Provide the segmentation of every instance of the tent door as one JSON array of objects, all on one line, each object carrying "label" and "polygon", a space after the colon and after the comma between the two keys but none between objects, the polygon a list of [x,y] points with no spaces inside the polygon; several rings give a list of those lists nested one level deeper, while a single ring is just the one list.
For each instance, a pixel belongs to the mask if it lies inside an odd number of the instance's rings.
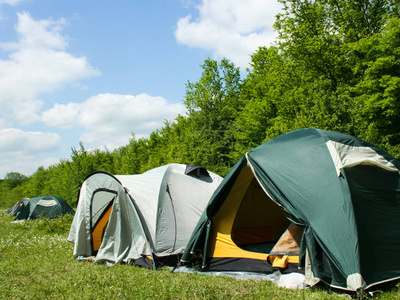
[{"label": "tent door", "polygon": [[232,240],[238,247],[248,251],[263,253],[269,253],[279,239],[288,227],[290,223],[285,216],[282,210],[264,191],[256,179],[253,177],[237,210],[235,218],[232,227]]},{"label": "tent door", "polygon": [[109,219],[114,201],[117,196],[117,192],[112,190],[104,189],[99,189],[93,193],[91,204],[91,234],[92,250],[92,254],[95,255],[100,248],[105,230],[106,230]]}]

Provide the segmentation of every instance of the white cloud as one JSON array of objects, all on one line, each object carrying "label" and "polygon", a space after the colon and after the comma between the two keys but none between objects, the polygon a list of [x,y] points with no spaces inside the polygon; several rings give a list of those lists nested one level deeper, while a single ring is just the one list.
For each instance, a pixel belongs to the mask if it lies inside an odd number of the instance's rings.
[{"label": "white cloud", "polygon": [[[54,133],[34,132],[26,132],[20,129],[12,128],[7,128],[5,129],[0,129],[0,152],[3,156],[14,155],[31,155],[37,153],[46,152],[50,152],[55,151],[59,149],[59,144],[61,139],[59,135]],[[12,158],[16,160],[16,157]]]},{"label": "white cloud", "polygon": [[0,0],[0,4],[7,4],[11,6],[15,6],[24,1],[27,1],[25,0]]},{"label": "white cloud", "polygon": [[26,132],[22,130],[14,128],[7,128],[3,129],[0,129],[0,167],[0,177],[3,178],[9,172],[18,172],[29,176],[40,165],[47,167],[50,163],[49,159],[45,159],[41,165],[38,157],[42,154],[55,153],[59,150],[61,138],[58,134],[52,133],[48,133],[37,131]]},{"label": "white cloud", "polygon": [[193,47],[201,48],[211,50],[217,58],[227,58],[242,68],[249,67],[250,57],[260,46],[269,46],[275,39],[276,35],[273,31],[272,27],[275,20],[275,15],[280,12],[282,5],[275,0],[203,0],[198,7],[199,13],[199,18],[195,20],[189,15],[183,18],[179,19],[175,33],[176,40],[180,43]]},{"label": "white cloud", "polygon": [[162,127],[164,120],[172,120],[179,114],[184,114],[186,110],[185,106],[180,103],[171,104],[161,97],[154,97],[147,94],[140,94],[136,96],[115,94],[101,94],[92,97],[81,103],[56,104],[50,109],[42,113],[42,120],[46,125],[68,129],[76,127],[83,127],[86,131],[81,137],[82,141],[92,147],[96,147],[107,146],[110,150],[127,143],[130,137],[133,131],[137,138],[146,137],[153,131]]},{"label": "white cloud", "polygon": [[[10,170],[26,174],[30,174],[42,163],[45,167],[57,161],[52,158],[45,159],[46,155],[60,151],[61,138],[58,134],[39,131],[25,131],[14,128],[16,121],[23,126],[41,120],[41,111],[43,104],[39,97],[44,93],[52,92],[69,85],[76,86],[78,81],[99,74],[88,62],[85,56],[75,56],[67,51],[68,45],[68,38],[61,33],[67,24],[65,19],[48,19],[36,20],[32,18],[28,12],[17,13],[18,21],[15,28],[18,38],[14,41],[0,43],[0,48],[6,55],[0,56],[0,114],[0,175],[3,176]],[[0,0],[0,4],[16,5],[22,1],[14,0]]]},{"label": "white cloud", "polygon": [[32,156],[27,156],[29,157],[18,157],[18,160],[7,158],[9,159],[1,158],[0,161],[1,168],[0,171],[0,178],[4,178],[7,173],[13,172],[17,172],[25,175],[28,176],[32,174],[34,170],[36,170],[39,166],[39,164],[33,160],[32,161]]},{"label": "white cloud", "polygon": [[[78,80],[99,74],[99,72],[91,67],[85,57],[76,57],[65,51],[67,44],[67,39],[60,32],[67,22],[63,19],[57,20],[33,20],[28,12],[18,13],[18,23],[16,28],[19,38],[17,42],[4,43],[0,45],[1,49],[11,52],[7,59],[0,59],[0,104],[3,108],[2,114],[11,117],[22,124],[26,124],[38,120],[37,114],[43,103],[36,98],[42,93],[49,92],[62,87],[66,84],[71,84]],[[23,106],[25,111],[20,111]]]},{"label": "white cloud", "polygon": [[42,101],[33,99],[29,101],[19,102],[14,103],[13,108],[14,113],[13,115],[14,119],[18,120],[20,124],[25,125],[29,124],[33,122],[41,120],[40,119],[40,118],[35,112],[39,111],[42,106]]}]

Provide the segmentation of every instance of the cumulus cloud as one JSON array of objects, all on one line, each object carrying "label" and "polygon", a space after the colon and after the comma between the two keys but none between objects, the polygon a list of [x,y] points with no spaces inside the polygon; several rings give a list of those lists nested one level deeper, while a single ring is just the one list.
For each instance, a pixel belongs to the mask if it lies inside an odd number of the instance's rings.
[{"label": "cumulus cloud", "polygon": [[56,104],[50,109],[43,112],[41,118],[46,125],[68,129],[79,126],[84,128],[87,131],[81,136],[81,140],[86,144],[92,145],[105,145],[110,148],[114,148],[123,144],[127,143],[132,131],[138,138],[147,136],[151,132],[162,127],[164,120],[172,120],[179,114],[184,114],[186,110],[184,105],[180,103],[169,104],[163,97],[154,97],[144,93],[135,96],[131,95],[109,94],[100,94],[92,97],[81,103]]},{"label": "cumulus cloud", "polygon": [[60,141],[60,136],[54,133],[34,132],[26,132],[22,130],[14,128],[7,128],[5,129],[0,129],[0,152],[2,155],[17,154],[25,155],[29,155],[41,152],[50,152],[58,150]]},{"label": "cumulus cloud", "polygon": [[[66,23],[65,19],[54,20],[50,19],[35,21],[28,12],[18,13],[18,22],[16,29],[19,38],[17,42],[1,43],[0,47],[4,50],[10,52],[8,59],[0,59],[0,104],[3,108],[3,116],[11,113],[11,117],[22,124],[26,124],[38,120],[38,112],[43,103],[37,99],[41,93],[49,92],[81,79],[100,74],[97,70],[92,68],[84,56],[76,57],[65,51],[67,46],[67,39],[60,33]],[[21,112],[21,107],[25,108]]]},{"label": "cumulus cloud", "polygon": [[196,20],[190,15],[184,17],[179,19],[175,33],[175,38],[179,43],[193,47],[207,49],[213,51],[216,58],[227,58],[242,68],[249,67],[250,57],[260,46],[267,46],[275,40],[276,35],[273,31],[272,27],[275,20],[275,15],[280,12],[282,5],[275,0],[202,0],[201,4],[198,6],[199,16]]},{"label": "cumulus cloud", "polygon": [[[43,161],[43,165],[47,166],[56,160],[52,159],[42,160],[50,153],[54,153],[60,149],[61,138],[58,134],[39,131],[25,131],[11,127],[18,125],[25,125],[42,120],[40,112],[44,103],[39,99],[42,94],[55,91],[68,85],[75,85],[77,81],[100,74],[97,70],[92,67],[84,56],[75,56],[67,51],[68,45],[68,38],[61,33],[68,23],[62,18],[57,20],[51,19],[34,20],[28,12],[17,13],[18,20],[15,29],[17,36],[16,40],[0,43],[1,54],[0,59],[0,117],[0,170],[1,177],[8,170],[29,174]],[[0,4],[17,5],[24,0],[0,0]]]},{"label": "cumulus cloud", "polygon": [[[0,177],[4,177],[8,171],[19,172],[23,174],[31,174],[41,163],[37,161],[37,157],[41,154],[46,154],[53,153],[59,150],[61,138],[58,134],[35,131],[29,131],[27,132],[20,129],[12,128],[0,129],[0,154],[1,152],[0,161]],[[47,166],[49,165],[49,160],[47,159],[43,161],[42,165]]]}]

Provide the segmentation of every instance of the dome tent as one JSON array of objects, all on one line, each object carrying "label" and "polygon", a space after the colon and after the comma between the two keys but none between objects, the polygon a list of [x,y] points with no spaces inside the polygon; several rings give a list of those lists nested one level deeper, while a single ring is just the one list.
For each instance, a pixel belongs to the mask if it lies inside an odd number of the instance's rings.
[{"label": "dome tent", "polygon": [[52,196],[41,196],[25,200],[14,212],[15,217],[16,216],[15,220],[37,219],[42,216],[49,218],[55,218],[65,214],[74,214],[73,210],[64,199],[58,197]]},{"label": "dome tent", "polygon": [[[299,266],[304,270],[307,284],[313,285],[321,281],[333,287],[351,291],[370,288],[378,284],[400,278],[400,193],[400,162],[379,148],[357,138],[336,132],[313,129],[300,129],[279,136],[247,152],[232,168],[214,194],[193,232],[182,258],[182,262],[196,262],[200,256],[201,270],[218,271],[249,271],[271,273],[277,268],[284,272],[293,272]],[[292,237],[287,239],[289,247],[277,247],[287,236]],[[265,244],[264,250],[254,250],[250,246]]]},{"label": "dome tent", "polygon": [[142,174],[132,175],[114,175],[101,171],[94,172],[85,179],[81,186],[76,213],[70,231],[68,240],[75,243],[73,254],[76,257],[86,257],[95,256],[95,262],[106,261],[112,263],[130,262],[140,265],[153,266],[158,262],[174,257],[177,263],[176,256],[182,253],[193,230],[204,208],[207,204],[212,194],[222,180],[220,176],[212,173],[201,167],[188,166],[180,164],[169,164],[148,171]]}]

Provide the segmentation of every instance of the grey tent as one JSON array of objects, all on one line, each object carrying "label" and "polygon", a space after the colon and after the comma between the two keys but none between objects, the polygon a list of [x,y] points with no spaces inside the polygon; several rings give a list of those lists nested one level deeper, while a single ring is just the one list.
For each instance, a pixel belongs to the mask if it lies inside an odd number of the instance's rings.
[{"label": "grey tent", "polygon": [[113,175],[100,171],[91,174],[84,180],[81,186],[76,213],[70,231],[68,240],[75,243],[73,255],[77,257],[81,256],[85,257],[94,256],[96,262],[105,261],[112,263],[128,262],[143,265],[152,266],[156,263],[178,255],[182,253],[199,218],[214,191],[222,180],[221,177],[201,167],[188,166],[180,164],[170,164],[136,175]]},{"label": "grey tent", "polygon": [[340,133],[315,129],[302,129],[281,135],[247,152],[230,171],[214,194],[198,223],[182,257],[182,261],[194,261],[200,257],[202,270],[219,271],[247,271],[271,273],[277,268],[284,272],[292,272],[300,266],[305,270],[307,284],[312,285],[322,281],[333,287],[352,291],[367,289],[379,284],[400,278],[400,162],[379,148],[360,139]]}]

